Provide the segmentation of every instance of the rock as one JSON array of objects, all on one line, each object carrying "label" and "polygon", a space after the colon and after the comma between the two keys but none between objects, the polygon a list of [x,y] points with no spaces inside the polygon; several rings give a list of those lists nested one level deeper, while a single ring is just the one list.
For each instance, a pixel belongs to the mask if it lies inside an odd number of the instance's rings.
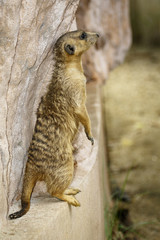
[{"label": "rock", "polygon": [[84,63],[85,73],[89,80],[93,80],[102,82],[106,80],[107,77],[110,70],[118,64],[122,62],[129,47],[131,43],[131,34],[129,18],[129,1],[127,0],[116,1],[110,0],[99,0],[101,1],[93,0],[81,0],[78,8],[77,15],[77,24],[79,29],[85,29],[89,31],[93,31],[98,32],[100,36],[98,44],[87,52],[84,57]]}]

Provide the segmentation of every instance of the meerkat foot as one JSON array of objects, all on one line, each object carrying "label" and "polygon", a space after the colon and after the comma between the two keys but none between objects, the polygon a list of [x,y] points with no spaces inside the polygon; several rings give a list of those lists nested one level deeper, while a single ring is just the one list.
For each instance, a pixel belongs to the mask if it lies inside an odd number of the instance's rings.
[{"label": "meerkat foot", "polygon": [[54,195],[54,196],[61,200],[65,201],[70,204],[76,207],[79,207],[80,205],[80,204],[77,199],[73,196],[69,196],[64,194],[58,194]]},{"label": "meerkat foot", "polygon": [[65,190],[64,193],[64,194],[69,195],[75,195],[80,192],[82,191],[78,189],[76,189],[69,188]]}]

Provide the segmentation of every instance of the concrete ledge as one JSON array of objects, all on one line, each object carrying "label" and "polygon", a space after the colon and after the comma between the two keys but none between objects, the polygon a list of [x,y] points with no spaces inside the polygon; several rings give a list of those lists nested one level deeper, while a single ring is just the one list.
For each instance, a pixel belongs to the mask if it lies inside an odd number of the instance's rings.
[{"label": "concrete ledge", "polygon": [[[77,166],[75,172],[75,176],[72,185],[73,186],[80,189],[82,191],[75,197],[81,202],[81,208],[70,207],[66,202],[63,202],[49,196],[39,196],[40,191],[36,190],[32,198],[30,211],[23,217],[19,219],[11,221],[8,221],[8,225],[3,228],[1,232],[0,239],[9,240],[15,239],[20,240],[25,239],[29,240],[33,239],[60,240],[101,240],[105,239],[104,230],[104,194],[108,192],[106,176],[106,167],[104,145],[103,139],[102,122],[101,107],[100,90],[98,85],[92,83],[87,86],[88,97],[87,102],[87,106],[90,117],[91,118],[93,135],[95,139],[95,143],[92,148],[91,144],[86,138],[84,131],[81,131],[75,144],[76,151],[75,152],[75,158],[77,162]],[[10,213],[19,208],[19,202],[10,208]]]}]

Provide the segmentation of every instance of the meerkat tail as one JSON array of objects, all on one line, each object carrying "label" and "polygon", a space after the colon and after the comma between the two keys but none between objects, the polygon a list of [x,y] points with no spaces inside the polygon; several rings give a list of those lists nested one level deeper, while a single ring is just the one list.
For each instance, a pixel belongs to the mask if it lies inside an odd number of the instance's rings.
[{"label": "meerkat tail", "polygon": [[12,220],[18,218],[19,218],[27,213],[30,207],[30,202],[23,202],[22,200],[21,206],[22,204],[22,209],[21,210],[9,215],[9,219]]},{"label": "meerkat tail", "polygon": [[37,180],[32,174],[29,176],[26,175],[30,175],[26,173],[25,176],[23,186],[21,201],[21,210],[9,215],[9,219],[11,220],[14,219],[19,218],[27,213],[30,207],[30,200],[32,192]]}]

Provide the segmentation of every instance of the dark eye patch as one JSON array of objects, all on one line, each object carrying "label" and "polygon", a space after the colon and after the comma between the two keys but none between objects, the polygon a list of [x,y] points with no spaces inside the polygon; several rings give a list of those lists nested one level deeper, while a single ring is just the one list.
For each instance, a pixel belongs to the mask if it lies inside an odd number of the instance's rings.
[{"label": "dark eye patch", "polygon": [[84,32],[80,35],[79,39],[80,37],[80,40],[83,40],[87,38],[87,34]]}]

